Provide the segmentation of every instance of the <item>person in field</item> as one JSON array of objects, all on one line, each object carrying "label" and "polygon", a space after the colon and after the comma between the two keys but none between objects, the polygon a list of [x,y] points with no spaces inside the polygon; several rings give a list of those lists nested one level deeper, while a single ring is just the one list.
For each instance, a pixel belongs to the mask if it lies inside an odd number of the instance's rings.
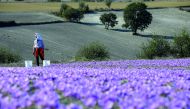
[{"label": "person in field", "polygon": [[39,66],[39,56],[43,62],[44,58],[44,45],[42,37],[39,33],[35,33],[35,38],[33,48],[33,55],[35,56],[36,60],[36,65]]}]

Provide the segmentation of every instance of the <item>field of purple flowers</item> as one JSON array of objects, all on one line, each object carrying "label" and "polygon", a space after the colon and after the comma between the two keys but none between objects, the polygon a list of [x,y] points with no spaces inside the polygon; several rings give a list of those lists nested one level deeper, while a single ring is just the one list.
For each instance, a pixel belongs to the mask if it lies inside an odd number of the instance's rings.
[{"label": "field of purple flowers", "polygon": [[55,64],[48,67],[36,67],[32,68],[12,67],[0,67],[0,109],[190,109],[190,59],[176,59],[174,60],[128,60],[114,61],[92,62],[80,62],[64,64]]}]

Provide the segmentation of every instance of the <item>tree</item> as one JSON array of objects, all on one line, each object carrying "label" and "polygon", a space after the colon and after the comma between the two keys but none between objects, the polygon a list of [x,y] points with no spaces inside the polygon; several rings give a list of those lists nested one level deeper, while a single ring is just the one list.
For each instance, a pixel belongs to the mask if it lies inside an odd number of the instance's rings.
[{"label": "tree", "polygon": [[112,2],[112,0],[105,0],[105,5],[110,9]]},{"label": "tree", "polygon": [[150,13],[146,10],[147,8],[147,7],[144,3],[136,2],[138,3],[133,3],[129,5],[129,6],[124,9],[124,18],[125,24],[123,24],[123,27],[128,28],[130,28],[132,31],[134,36],[135,34],[136,36],[137,32],[138,29],[142,31],[147,28],[150,23],[151,25],[152,18],[152,14]]},{"label": "tree", "polygon": [[174,38],[173,49],[172,48],[173,53],[171,54],[174,54],[175,57],[190,57],[190,37],[189,33],[185,30],[182,30],[182,31],[179,35]]},{"label": "tree", "polygon": [[64,16],[66,20],[68,20],[72,22],[78,22],[84,17],[83,12],[79,11],[78,9],[68,8],[64,11],[63,16]]},{"label": "tree", "polygon": [[66,4],[63,3],[61,6],[59,14],[60,16],[65,18],[67,20],[73,22],[78,22],[84,17],[84,13],[79,10],[80,9],[75,9],[71,7]]},{"label": "tree", "polygon": [[67,11],[65,10],[71,7],[69,6],[68,5],[63,3],[62,5],[61,3],[60,13],[61,15],[65,13],[63,12]]},{"label": "tree", "polygon": [[105,29],[109,29],[110,25],[112,28],[119,22],[117,20],[116,22],[117,16],[116,15],[112,13],[107,13],[109,14],[105,13],[101,15],[100,20],[105,26]]},{"label": "tree", "polygon": [[89,6],[84,3],[85,2],[80,2],[79,5],[79,10],[84,13],[90,12],[89,11]]}]

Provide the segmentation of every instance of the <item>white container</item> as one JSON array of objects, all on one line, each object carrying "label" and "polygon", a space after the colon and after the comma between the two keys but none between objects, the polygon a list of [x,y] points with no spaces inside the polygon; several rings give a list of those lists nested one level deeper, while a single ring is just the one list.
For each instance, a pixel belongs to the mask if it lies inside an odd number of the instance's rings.
[{"label": "white container", "polygon": [[30,60],[25,60],[25,67],[32,67],[32,61]]},{"label": "white container", "polygon": [[43,60],[43,67],[48,66],[50,66],[50,60]]}]

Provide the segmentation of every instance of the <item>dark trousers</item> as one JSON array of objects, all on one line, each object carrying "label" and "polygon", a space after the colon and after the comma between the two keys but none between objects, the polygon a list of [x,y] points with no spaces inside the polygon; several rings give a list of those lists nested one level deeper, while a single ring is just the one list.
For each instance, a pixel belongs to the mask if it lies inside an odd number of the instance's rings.
[{"label": "dark trousers", "polygon": [[[36,59],[36,65],[39,66],[39,56],[37,56]],[[40,54],[41,61],[42,60],[43,61],[44,60]]]}]

